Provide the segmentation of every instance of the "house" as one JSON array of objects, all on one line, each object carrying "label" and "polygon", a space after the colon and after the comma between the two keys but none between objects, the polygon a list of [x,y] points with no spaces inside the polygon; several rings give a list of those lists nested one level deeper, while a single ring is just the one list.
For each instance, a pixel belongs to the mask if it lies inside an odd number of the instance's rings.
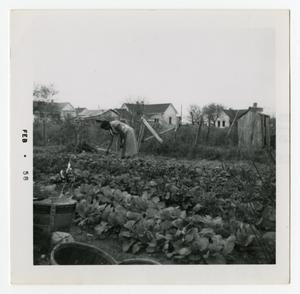
[{"label": "house", "polygon": [[85,118],[85,119],[90,118],[90,119],[115,120],[119,120],[125,122],[129,122],[131,118],[131,116],[129,112],[125,109],[105,109],[107,110],[102,109],[92,110],[84,108],[81,112],[78,113],[78,117]]},{"label": "house", "polygon": [[[236,123],[239,118],[249,110],[247,109],[241,109],[235,110],[231,108],[227,109],[224,109],[224,112],[227,116],[226,120],[225,127],[228,127],[232,125],[232,123]],[[222,121],[222,127],[224,123]],[[217,123],[218,125],[220,124],[218,123]]]},{"label": "house", "polygon": [[82,107],[79,107],[75,108],[75,109],[77,117],[79,114],[80,113],[86,109],[88,108]]},{"label": "house", "polygon": [[78,117],[86,119],[90,118],[91,119],[99,119],[106,120],[104,119],[110,120],[119,119],[119,117],[118,113],[117,113],[111,109],[106,110],[102,109],[91,110],[89,109],[84,109],[83,111],[78,114]]},{"label": "house", "polygon": [[119,116],[119,120],[124,122],[126,123],[130,123],[132,119],[132,116],[130,112],[123,108],[116,108],[112,110],[115,111]]},{"label": "house", "polygon": [[215,122],[215,126],[219,128],[225,128],[230,126],[233,120],[232,119],[232,118],[226,110],[223,110],[218,116],[218,117]]},{"label": "house", "polygon": [[58,113],[59,111],[60,118],[61,120],[65,120],[67,118],[71,118],[76,116],[76,111],[74,107],[68,102],[59,103],[55,102],[52,102],[57,109]]},{"label": "house", "polygon": [[238,135],[238,143],[239,147],[256,148],[270,147],[270,116],[262,113],[262,108],[258,108],[256,102],[253,106],[248,109],[243,115],[239,117],[237,121]]},{"label": "house", "polygon": [[[217,117],[214,123],[214,126],[218,128],[226,128],[230,127],[232,123],[237,121],[238,118],[248,111],[248,109],[244,109],[236,110],[230,108],[228,109],[223,109],[217,116],[216,114]],[[208,120],[206,115],[204,115],[204,125],[208,126]]]},{"label": "house", "polygon": [[130,103],[124,103],[121,107],[122,109],[126,109],[132,116],[132,117],[136,117],[138,115],[144,115],[147,120],[151,123],[158,123],[161,125],[172,125],[174,126],[178,124],[178,113],[172,103],[155,104],[151,104],[137,103],[136,104]]},{"label": "house", "polygon": [[76,111],[74,107],[68,102],[59,103],[57,102],[53,102],[53,100],[49,102],[38,100],[34,100],[33,103],[33,109],[34,119],[37,120],[43,118],[64,120],[69,117],[71,118],[76,116]]}]

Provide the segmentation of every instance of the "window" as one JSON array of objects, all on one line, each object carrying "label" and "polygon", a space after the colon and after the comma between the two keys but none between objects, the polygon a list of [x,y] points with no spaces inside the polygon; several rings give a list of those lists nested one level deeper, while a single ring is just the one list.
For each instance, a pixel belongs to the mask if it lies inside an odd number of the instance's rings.
[{"label": "window", "polygon": [[169,117],[169,124],[172,124],[172,117]]},{"label": "window", "polygon": [[222,124],[222,126],[225,127],[225,121],[223,119]]},{"label": "window", "polygon": [[159,119],[158,118],[154,118],[154,123],[159,123]]},{"label": "window", "polygon": [[217,126],[220,127],[221,123],[220,121],[217,121]]}]

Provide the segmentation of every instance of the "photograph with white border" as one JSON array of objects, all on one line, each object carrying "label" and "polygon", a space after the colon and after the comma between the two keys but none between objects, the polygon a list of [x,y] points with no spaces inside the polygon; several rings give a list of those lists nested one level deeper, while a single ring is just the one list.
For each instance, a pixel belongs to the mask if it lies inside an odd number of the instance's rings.
[{"label": "photograph with white border", "polygon": [[14,284],[146,284],[289,283],[289,147],[289,108],[289,10],[16,10],[11,13],[10,36],[11,95],[10,100],[11,164],[11,279]]}]

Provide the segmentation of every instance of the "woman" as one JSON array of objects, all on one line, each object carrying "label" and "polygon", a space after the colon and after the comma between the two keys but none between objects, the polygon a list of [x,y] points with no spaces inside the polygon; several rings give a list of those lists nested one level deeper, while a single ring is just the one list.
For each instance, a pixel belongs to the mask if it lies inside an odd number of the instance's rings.
[{"label": "woman", "polygon": [[117,120],[111,121],[97,121],[101,123],[101,128],[109,131],[111,136],[111,140],[107,150],[107,155],[109,152],[109,150],[113,142],[113,139],[115,135],[119,135],[121,140],[120,145],[120,146],[122,150],[121,156],[122,158],[135,156],[138,152],[137,140],[136,139],[135,133],[133,128],[126,124]]}]

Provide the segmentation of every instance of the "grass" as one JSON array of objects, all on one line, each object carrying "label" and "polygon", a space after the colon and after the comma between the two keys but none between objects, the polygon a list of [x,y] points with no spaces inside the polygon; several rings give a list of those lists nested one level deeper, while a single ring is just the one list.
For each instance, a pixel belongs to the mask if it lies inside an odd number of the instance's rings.
[{"label": "grass", "polygon": [[144,143],[141,148],[141,152],[145,154],[149,154],[167,156],[176,158],[181,159],[185,158],[188,159],[196,159],[219,160],[251,160],[262,163],[267,161],[266,150],[262,149],[253,150],[240,148],[236,146],[229,145],[219,146],[214,146],[206,144],[198,144],[197,146],[193,146],[191,143],[185,142],[180,142],[169,140],[165,140],[162,145],[155,141]]}]

